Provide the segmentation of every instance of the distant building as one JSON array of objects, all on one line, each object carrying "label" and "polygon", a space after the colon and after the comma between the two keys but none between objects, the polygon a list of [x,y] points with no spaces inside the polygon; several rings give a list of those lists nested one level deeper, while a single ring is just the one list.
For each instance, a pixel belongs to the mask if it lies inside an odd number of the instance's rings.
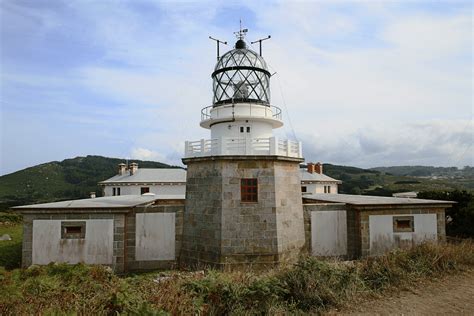
[{"label": "distant building", "polygon": [[334,194],[338,194],[338,184],[343,183],[339,180],[334,179],[324,174],[323,173],[323,165],[319,162],[315,164],[313,163],[308,163],[306,169],[300,168],[302,193],[303,195],[321,193]]},{"label": "distant building", "polygon": [[163,196],[169,196],[184,195],[186,187],[186,170],[178,168],[138,168],[138,163],[131,163],[129,167],[122,163],[118,167],[118,174],[106,180],[99,182],[99,186],[103,187],[103,196],[137,195],[141,195],[147,193],[151,193],[158,197]]},{"label": "distant building", "polygon": [[416,198],[418,193],[419,192],[415,192],[411,191],[413,192],[405,192],[393,193],[393,197],[404,198]]}]

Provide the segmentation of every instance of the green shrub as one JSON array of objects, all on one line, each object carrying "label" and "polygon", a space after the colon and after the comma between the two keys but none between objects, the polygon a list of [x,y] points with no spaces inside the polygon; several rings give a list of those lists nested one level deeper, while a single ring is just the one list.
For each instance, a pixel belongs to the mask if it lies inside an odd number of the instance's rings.
[{"label": "green shrub", "polygon": [[173,271],[123,277],[119,277],[103,266],[52,264],[8,271],[0,267],[0,315],[47,314],[87,314],[110,315],[121,314],[144,315],[161,315],[167,313],[175,315],[200,314],[204,315],[231,314],[290,314],[319,313],[332,308],[355,303],[358,298],[382,292],[387,289],[411,283],[420,279],[440,276],[474,267],[474,242],[466,241],[456,244],[423,244],[407,250],[395,250],[385,255],[351,262],[329,261],[311,257],[303,258],[294,266],[272,270],[264,273],[248,272],[219,272],[215,271],[193,272]]},{"label": "green shrub", "polygon": [[285,283],[286,292],[283,297],[285,301],[304,311],[325,309],[330,306],[338,306],[345,300],[351,297],[354,291],[358,289],[363,289],[364,286],[358,277],[354,268],[350,266],[336,265],[329,262],[321,261],[311,256],[300,261],[294,268],[284,272],[278,277],[284,285]]}]

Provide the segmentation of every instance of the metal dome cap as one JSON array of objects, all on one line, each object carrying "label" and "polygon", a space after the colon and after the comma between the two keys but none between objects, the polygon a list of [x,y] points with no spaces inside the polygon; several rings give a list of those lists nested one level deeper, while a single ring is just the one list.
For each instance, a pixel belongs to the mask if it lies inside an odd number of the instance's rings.
[{"label": "metal dome cap", "polygon": [[231,50],[220,57],[216,65],[212,74],[213,82],[213,102],[214,106],[230,103],[258,103],[269,106],[270,102],[270,75],[265,60],[257,53],[247,48],[245,41],[241,38],[235,43],[235,49]]}]

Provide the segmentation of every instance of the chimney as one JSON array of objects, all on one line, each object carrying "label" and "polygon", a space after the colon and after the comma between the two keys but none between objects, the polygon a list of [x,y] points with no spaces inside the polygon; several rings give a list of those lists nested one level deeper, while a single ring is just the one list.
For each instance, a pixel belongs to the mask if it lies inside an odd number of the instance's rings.
[{"label": "chimney", "polygon": [[307,165],[307,172],[311,173],[311,174],[315,172],[315,165],[313,163],[309,162]]},{"label": "chimney", "polygon": [[319,174],[323,174],[323,163],[322,165],[319,161],[314,167],[315,167],[315,172]]},{"label": "chimney", "polygon": [[134,175],[138,169],[138,164],[136,163],[131,163],[130,166],[130,175]]},{"label": "chimney", "polygon": [[126,171],[126,165],[125,163],[122,163],[118,164],[118,174],[120,175],[124,175]]},{"label": "chimney", "polygon": [[91,199],[96,198],[96,192],[90,192],[90,197]]}]

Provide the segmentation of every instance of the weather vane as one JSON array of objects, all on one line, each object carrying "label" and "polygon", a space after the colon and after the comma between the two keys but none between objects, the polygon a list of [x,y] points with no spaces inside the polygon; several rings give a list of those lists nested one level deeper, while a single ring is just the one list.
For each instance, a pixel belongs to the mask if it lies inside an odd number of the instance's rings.
[{"label": "weather vane", "polygon": [[245,38],[245,33],[249,32],[248,31],[248,29],[242,29],[242,23],[241,19],[239,20],[240,24],[240,30],[236,32],[234,32],[234,33],[239,40],[243,40],[244,36]]}]

